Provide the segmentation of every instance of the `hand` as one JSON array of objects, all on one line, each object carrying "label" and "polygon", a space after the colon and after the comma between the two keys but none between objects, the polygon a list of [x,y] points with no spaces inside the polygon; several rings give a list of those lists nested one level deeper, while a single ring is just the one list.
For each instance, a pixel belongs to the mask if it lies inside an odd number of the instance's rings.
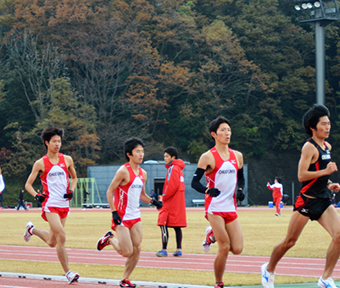
[{"label": "hand", "polygon": [[334,172],[338,171],[337,166],[335,162],[329,162],[327,165],[326,170],[325,168],[326,172],[326,175],[330,175]]},{"label": "hand", "polygon": [[216,188],[211,188],[205,193],[211,196],[212,197],[217,197],[220,193],[220,191]]},{"label": "hand", "polygon": [[113,211],[112,213],[112,217],[113,221],[116,225],[120,225],[121,223],[121,219],[117,211]]},{"label": "hand", "polygon": [[68,193],[64,194],[64,198],[67,199],[71,200],[73,197],[73,191],[71,190],[69,190]]},{"label": "hand", "polygon": [[151,199],[150,204],[154,205],[154,207],[155,205],[157,209],[161,209],[163,205],[162,202],[159,201],[155,199]]},{"label": "hand", "polygon": [[241,202],[244,200],[245,196],[242,189],[239,188],[237,192],[237,200],[239,200]]},{"label": "hand", "polygon": [[41,203],[43,203],[45,199],[45,198],[48,196],[40,193],[37,193],[35,197],[34,198]]},{"label": "hand", "polygon": [[339,192],[340,187],[339,183],[332,183],[328,185],[328,189],[337,193]]}]

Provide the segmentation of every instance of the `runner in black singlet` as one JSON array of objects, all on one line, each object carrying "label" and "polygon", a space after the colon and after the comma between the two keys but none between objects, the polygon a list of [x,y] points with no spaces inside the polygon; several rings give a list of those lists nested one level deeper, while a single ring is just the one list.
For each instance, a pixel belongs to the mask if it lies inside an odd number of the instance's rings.
[{"label": "runner in black singlet", "polygon": [[262,265],[261,270],[263,287],[268,288],[274,288],[274,273],[276,265],[289,249],[294,246],[309,219],[318,221],[323,228],[333,237],[326,256],[326,263],[323,274],[319,279],[318,286],[324,288],[335,288],[337,287],[331,277],[335,266],[340,255],[340,219],[338,213],[331,204],[329,190],[338,192],[340,188],[339,183],[332,183],[329,178],[332,173],[338,171],[337,166],[331,159],[331,145],[325,141],[329,136],[331,126],[329,119],[330,115],[328,110],[324,105],[315,105],[306,112],[303,118],[303,125],[306,132],[311,138],[307,140],[302,149],[298,169],[298,178],[302,185],[301,191],[294,206],[294,211],[291,217],[286,237],[278,244],[273,249],[269,262]]}]

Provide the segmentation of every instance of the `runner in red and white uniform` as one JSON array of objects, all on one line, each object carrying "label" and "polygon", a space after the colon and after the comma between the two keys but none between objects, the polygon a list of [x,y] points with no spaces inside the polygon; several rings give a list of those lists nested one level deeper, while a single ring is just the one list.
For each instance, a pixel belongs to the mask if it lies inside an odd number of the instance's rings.
[{"label": "runner in red and white uniform", "polygon": [[[43,203],[42,218],[49,223],[50,231],[41,230],[35,227],[31,221],[27,222],[24,237],[25,241],[29,241],[32,235],[38,236],[51,247],[56,247],[58,257],[69,283],[77,281],[80,275],[69,270],[68,262],[68,258],[65,246],[66,237],[64,227],[66,222],[66,218],[69,213],[70,200],[73,196],[73,191],[76,187],[77,181],[77,177],[72,157],[59,153],[61,146],[61,142],[63,135],[63,130],[56,128],[46,128],[42,133],[41,137],[47,150],[47,154],[35,162],[33,166],[32,171],[27,180],[25,187],[28,192],[38,201]],[[33,184],[39,173],[43,187],[43,194],[37,193],[33,187]],[[71,186],[69,180],[69,174],[72,180]]]},{"label": "runner in red and white uniform", "polygon": [[317,221],[330,235],[332,239],[326,255],[326,262],[323,274],[318,281],[318,286],[322,288],[335,288],[337,287],[331,277],[335,266],[340,256],[340,220],[339,215],[330,201],[330,190],[338,192],[340,188],[339,183],[333,183],[329,180],[329,176],[338,170],[336,163],[331,161],[331,145],[325,141],[329,136],[331,127],[329,110],[323,105],[314,104],[303,116],[303,123],[305,131],[311,138],[306,141],[302,148],[301,155],[298,166],[298,178],[302,185],[301,191],[294,205],[294,211],[291,217],[285,238],[274,247],[269,262],[261,265],[262,283],[263,287],[268,288],[274,288],[274,272],[278,263],[288,250],[294,246],[302,232],[309,219]]},{"label": "runner in red and white uniform", "polygon": [[267,184],[267,188],[272,191],[272,193],[273,201],[276,207],[276,216],[280,216],[281,214],[281,209],[280,205],[283,195],[283,186],[279,177],[275,177],[274,182],[275,183],[271,185],[268,181]]},{"label": "runner in red and white uniform", "polygon": [[147,179],[147,174],[139,165],[143,162],[144,152],[144,144],[139,138],[131,138],[125,142],[125,153],[128,163],[120,167],[117,171],[107,191],[107,199],[111,209],[112,215],[112,224],[111,228],[116,231],[117,238],[113,238],[113,233],[109,231],[97,241],[97,248],[99,251],[110,244],[114,247],[117,252],[124,257],[127,257],[123,278],[120,282],[120,287],[136,287],[136,285],[131,283],[129,277],[138,263],[141,248],[142,234],[142,228],[139,207],[139,200],[155,205],[158,209],[162,207],[161,203],[156,200],[149,197],[145,191],[145,183]]},{"label": "runner in red and white uniform", "polygon": [[[243,236],[240,224],[237,218],[236,205],[238,200],[242,201],[244,198],[243,190],[244,186],[243,165],[243,155],[239,151],[233,150],[228,147],[231,139],[231,126],[229,120],[220,116],[211,122],[209,128],[210,133],[215,142],[215,147],[202,154],[199,160],[197,168],[192,181],[192,187],[200,193],[205,193],[205,210],[206,216],[211,226],[207,227],[206,232],[207,236],[203,243],[203,250],[208,253],[211,243],[217,242],[219,247],[214,264],[215,277],[216,281],[215,288],[223,288],[224,285],[222,281],[228,253],[239,254],[243,251]],[[199,182],[205,172],[207,183],[207,188]]]}]

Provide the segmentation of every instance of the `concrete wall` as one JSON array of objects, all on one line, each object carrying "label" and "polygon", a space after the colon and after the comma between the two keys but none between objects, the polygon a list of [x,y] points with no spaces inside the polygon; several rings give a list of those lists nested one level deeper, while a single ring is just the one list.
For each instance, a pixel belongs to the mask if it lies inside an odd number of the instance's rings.
[{"label": "concrete wall", "polygon": [[[103,203],[107,203],[106,192],[116,172],[121,165],[102,165],[98,166],[88,166],[88,170],[87,178],[95,178],[102,204]],[[155,187],[158,187],[157,183],[161,182],[165,179],[166,173],[166,169],[164,164],[142,164],[139,166],[146,171],[148,175],[148,179],[146,183],[146,192],[149,196],[152,190],[156,191]],[[186,165],[183,171],[185,182],[186,207],[190,207],[193,206],[192,199],[204,199],[204,194],[199,193],[191,188],[191,182],[193,175],[197,167],[197,163],[193,164],[186,164]],[[245,165],[245,172],[246,184],[245,191],[247,191],[247,165]],[[96,194],[95,192],[95,202],[98,203],[100,202]],[[248,205],[247,198],[241,203],[244,205]],[[201,182],[205,185],[205,178],[203,177]],[[148,204],[141,202],[141,205],[145,206]]]}]

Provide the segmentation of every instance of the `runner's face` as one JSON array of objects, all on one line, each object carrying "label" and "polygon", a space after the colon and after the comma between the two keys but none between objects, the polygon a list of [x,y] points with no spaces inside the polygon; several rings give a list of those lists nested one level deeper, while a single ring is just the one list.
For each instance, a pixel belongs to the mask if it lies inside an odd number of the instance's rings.
[{"label": "runner's face", "polygon": [[166,165],[170,163],[174,158],[175,160],[175,156],[171,157],[171,155],[166,152],[164,154],[164,160]]},{"label": "runner's face", "polygon": [[226,123],[222,123],[217,130],[216,133],[212,132],[212,136],[214,137],[216,141],[221,143],[224,144],[228,144],[230,143],[231,135],[231,130],[230,126]]},{"label": "runner's face", "polygon": [[144,149],[141,145],[137,145],[132,151],[132,155],[128,154],[129,160],[136,164],[141,164],[143,161],[144,153]]},{"label": "runner's face", "polygon": [[59,135],[55,135],[53,136],[52,136],[49,142],[45,141],[46,144],[48,148],[48,151],[53,152],[59,152],[59,151],[61,147],[61,137]]},{"label": "runner's face", "polygon": [[316,129],[311,128],[313,132],[313,136],[316,136],[317,138],[326,139],[329,137],[330,132],[331,128],[331,124],[329,119],[328,116],[324,116],[319,118],[319,121],[316,126]]}]

